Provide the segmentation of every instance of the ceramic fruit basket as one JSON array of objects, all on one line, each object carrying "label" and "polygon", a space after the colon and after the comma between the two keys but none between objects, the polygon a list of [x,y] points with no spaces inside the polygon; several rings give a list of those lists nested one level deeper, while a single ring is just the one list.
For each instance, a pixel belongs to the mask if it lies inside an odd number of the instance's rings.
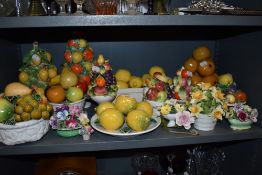
[{"label": "ceramic fruit basket", "polygon": [[39,119],[41,120],[33,120],[16,123],[15,125],[9,125],[1,124],[0,122],[0,142],[1,142],[7,145],[12,145],[19,144],[23,143],[36,141],[40,139],[46,134],[49,129],[49,120]]}]

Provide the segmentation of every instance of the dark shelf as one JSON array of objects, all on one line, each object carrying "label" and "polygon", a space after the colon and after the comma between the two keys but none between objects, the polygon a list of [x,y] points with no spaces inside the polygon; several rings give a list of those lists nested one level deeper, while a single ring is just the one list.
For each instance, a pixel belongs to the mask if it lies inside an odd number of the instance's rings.
[{"label": "dark shelf", "polygon": [[24,17],[0,17],[0,28],[25,28],[58,27],[70,27],[97,26],[101,27],[116,26],[224,26],[242,26],[242,27],[246,26],[261,27],[262,25],[262,16],[239,16],[203,15],[191,15],[179,16],[165,15],[161,16],[153,15],[155,16],[147,15],[132,15],[134,16],[116,15],[113,16],[109,15],[97,15],[91,16],[54,16]]},{"label": "dark shelf", "polygon": [[153,132],[138,136],[128,137],[119,137],[107,135],[100,133],[96,131],[91,137],[91,140],[87,141],[83,141],[81,135],[73,138],[64,138],[57,135],[55,131],[50,130],[42,139],[36,142],[28,143],[12,146],[0,145],[0,156],[9,155],[39,154],[60,153],[90,152],[112,150],[136,149],[141,148],[148,148],[161,147],[172,146],[185,145],[207,143],[223,142],[244,140],[257,139],[261,138],[262,133],[262,129],[256,126],[249,130],[243,131],[234,131],[229,128],[228,124],[224,122],[225,123],[218,123],[214,131],[206,132],[200,132],[200,136],[191,136],[171,133],[161,127],[161,126]]}]

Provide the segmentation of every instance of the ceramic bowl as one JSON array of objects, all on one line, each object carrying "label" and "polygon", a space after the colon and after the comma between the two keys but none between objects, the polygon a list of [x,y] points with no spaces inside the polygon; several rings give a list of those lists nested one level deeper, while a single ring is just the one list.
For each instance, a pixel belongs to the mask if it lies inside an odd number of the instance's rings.
[{"label": "ceramic bowl", "polygon": [[156,108],[160,107],[164,105],[164,102],[155,102],[157,101],[145,100],[148,102],[152,105],[153,108],[158,109]]},{"label": "ceramic bowl", "polygon": [[97,103],[99,104],[103,102],[111,102],[116,98],[113,96],[114,97],[110,96],[91,96],[91,99]]},{"label": "ceramic bowl", "polygon": [[69,103],[48,103],[51,104],[53,106],[53,110],[55,111],[57,107],[61,107],[61,106],[66,104],[67,105],[70,107],[71,106],[79,106],[81,110],[82,109],[85,107],[86,98],[82,98],[84,99],[75,102]]}]

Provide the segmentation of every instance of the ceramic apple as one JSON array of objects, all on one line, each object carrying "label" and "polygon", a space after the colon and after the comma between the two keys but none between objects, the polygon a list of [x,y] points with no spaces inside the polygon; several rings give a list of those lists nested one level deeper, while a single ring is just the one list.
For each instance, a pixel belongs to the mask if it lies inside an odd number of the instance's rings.
[{"label": "ceramic apple", "polygon": [[155,88],[149,88],[147,92],[146,91],[146,96],[148,100],[155,100],[157,98],[158,94],[158,90]]}]

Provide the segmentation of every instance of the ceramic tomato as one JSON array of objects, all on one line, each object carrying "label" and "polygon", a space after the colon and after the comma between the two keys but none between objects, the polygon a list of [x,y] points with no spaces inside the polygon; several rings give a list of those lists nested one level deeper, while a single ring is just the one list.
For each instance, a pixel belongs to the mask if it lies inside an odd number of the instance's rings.
[{"label": "ceramic tomato", "polygon": [[89,85],[91,81],[90,76],[86,75],[85,76],[81,76],[79,79],[80,82],[83,82],[87,84],[88,85]]},{"label": "ceramic tomato", "polygon": [[236,101],[241,102],[246,102],[247,100],[247,94],[244,92],[240,90],[238,91],[234,94]]},{"label": "ceramic tomato", "polygon": [[72,72],[74,72],[76,74],[80,74],[81,73],[83,69],[81,65],[79,64],[73,64],[71,68]]},{"label": "ceramic tomato", "polygon": [[86,61],[91,61],[93,57],[93,53],[94,54],[92,49],[91,48],[89,49],[85,49],[83,53],[83,55]]},{"label": "ceramic tomato", "polygon": [[83,93],[86,93],[87,91],[87,84],[84,82],[79,81],[76,87],[78,87],[82,89]]},{"label": "ceramic tomato", "polygon": [[72,54],[68,49],[66,52],[65,50],[64,57],[67,63],[71,63],[72,61]]}]

